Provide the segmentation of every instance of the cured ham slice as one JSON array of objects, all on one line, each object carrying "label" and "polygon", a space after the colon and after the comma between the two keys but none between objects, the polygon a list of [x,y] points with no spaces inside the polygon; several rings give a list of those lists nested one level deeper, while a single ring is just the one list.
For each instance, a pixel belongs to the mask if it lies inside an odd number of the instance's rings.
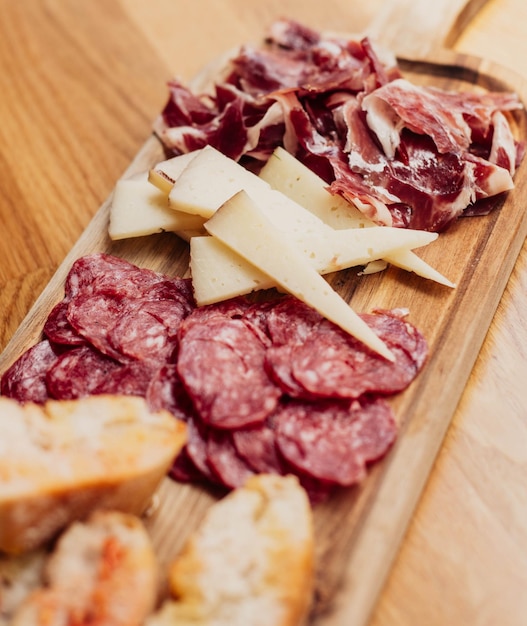
[{"label": "cured ham slice", "polygon": [[[520,107],[519,99],[511,94],[491,94],[453,93],[435,88],[414,85],[407,80],[401,78],[386,84],[364,97],[362,101],[362,108],[366,113],[368,125],[377,136],[387,157],[394,158],[397,141],[393,141],[393,132],[399,134],[401,129],[405,127],[419,134],[431,136],[439,153],[454,152],[468,151],[473,140],[473,133],[478,133],[480,141],[485,142],[493,123],[493,116],[496,111],[516,110]],[[392,132],[389,145],[381,126],[391,127]]]},{"label": "cured ham slice", "polygon": [[457,92],[415,85],[404,77],[393,55],[366,38],[358,39],[320,33],[294,21],[280,20],[272,24],[262,46],[242,46],[210,81],[212,87],[207,94],[194,93],[176,80],[169,83],[169,99],[154,128],[167,149],[178,155],[210,144],[232,158],[258,170],[278,145],[285,148],[324,179],[333,193],[340,194],[379,224],[439,231],[447,228],[459,216],[486,213],[494,206],[487,200],[511,189],[516,168],[523,155],[523,147],[513,136],[508,115],[522,106],[516,94]]}]

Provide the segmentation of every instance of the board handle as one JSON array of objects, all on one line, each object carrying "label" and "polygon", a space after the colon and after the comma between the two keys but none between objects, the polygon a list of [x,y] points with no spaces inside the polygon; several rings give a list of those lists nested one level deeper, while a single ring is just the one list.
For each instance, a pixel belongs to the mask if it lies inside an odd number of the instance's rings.
[{"label": "board handle", "polygon": [[381,9],[366,30],[367,35],[395,52],[397,56],[409,59],[421,59],[429,55],[433,50],[451,47],[479,10],[486,4],[487,0],[410,0],[392,0],[383,4]]}]

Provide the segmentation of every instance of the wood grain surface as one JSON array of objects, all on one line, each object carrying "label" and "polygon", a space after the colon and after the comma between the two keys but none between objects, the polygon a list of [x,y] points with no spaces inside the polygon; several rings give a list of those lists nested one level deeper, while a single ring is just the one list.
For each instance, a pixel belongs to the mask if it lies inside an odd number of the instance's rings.
[{"label": "wood grain surface", "polygon": [[[419,495],[457,401],[461,399],[441,453],[371,620],[373,624],[523,624],[527,606],[522,591],[527,581],[527,506],[524,474],[527,458],[524,381],[527,373],[526,330],[519,321],[527,312],[524,248],[512,269],[525,236],[523,167],[519,187],[500,213],[480,222],[475,235],[465,235],[461,224],[446,237],[442,254],[430,248],[430,261],[449,260],[441,269],[460,284],[455,296],[411,280],[408,284],[393,270],[386,278],[372,277],[352,291],[356,306],[393,302],[394,294],[434,308],[434,318],[413,307],[414,320],[429,334],[437,350],[426,375],[395,406],[404,416],[401,443],[360,492],[344,494],[316,514],[322,564],[318,609],[324,614],[327,598],[334,599],[330,612],[316,619],[319,624],[360,624],[366,621]],[[61,279],[70,260],[86,249],[108,249],[104,226],[108,207],[96,212],[150,134],[151,125],[166,97],[165,82],[174,72],[188,79],[206,62],[237,43],[260,36],[266,23],[287,12],[319,28],[355,31],[364,30],[387,4],[337,2],[306,8],[303,2],[210,2],[204,15],[199,3],[114,1],[88,3],[23,1],[16,4],[3,0],[0,46],[0,161],[2,165],[0,263],[1,343],[4,347],[50,279],[51,283],[2,356],[4,365],[22,347],[37,338],[46,310],[60,294]],[[167,558],[211,501],[193,488],[165,485],[153,525],[157,545]],[[470,68],[457,78],[466,83],[512,84],[525,96],[523,80],[491,63],[433,53],[438,63],[405,67],[425,81],[431,73],[450,83],[455,65]],[[174,272],[186,265],[185,252],[174,246],[172,237],[164,235],[140,249],[127,243],[112,247],[112,251]],[[478,32],[486,28],[497,49],[507,48],[508,32],[517,33],[513,17],[500,38],[491,28],[495,23],[491,5],[498,5],[501,19],[507,2],[491,2],[482,9],[490,16]],[[133,166],[140,168],[153,158],[151,142]],[[459,52],[470,52],[471,38],[466,30]],[[460,240],[470,261],[467,267],[459,257]],[[333,590],[343,576],[343,592],[333,598]],[[443,61],[450,67],[446,76],[441,76]],[[520,116],[518,125],[524,133],[526,124]],[[473,372],[469,372],[485,339]],[[496,315],[485,338],[495,307]]]}]

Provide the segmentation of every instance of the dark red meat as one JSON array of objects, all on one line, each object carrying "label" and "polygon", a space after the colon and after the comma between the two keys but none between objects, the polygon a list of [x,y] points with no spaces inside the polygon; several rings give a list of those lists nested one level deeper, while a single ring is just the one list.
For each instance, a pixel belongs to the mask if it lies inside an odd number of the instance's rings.
[{"label": "dark red meat", "polygon": [[268,473],[283,474],[287,473],[288,469],[283,459],[277,450],[275,433],[274,420],[272,416],[264,422],[253,427],[240,429],[233,431],[232,436],[233,442],[237,452],[254,471],[258,473]]},{"label": "dark red meat", "polygon": [[47,371],[57,362],[58,357],[48,340],[43,340],[27,350],[5,371],[2,377],[0,389],[2,395],[12,398],[22,403],[28,402],[43,403],[49,398],[46,382]]},{"label": "dark red meat", "polygon": [[120,368],[120,364],[106,356],[90,346],[86,345],[72,349],[63,353],[49,368],[46,374],[46,384],[50,397],[60,400],[67,400],[80,398],[93,395],[96,389],[104,382],[107,377]]},{"label": "dark red meat", "polygon": [[303,340],[272,347],[266,353],[267,365],[272,377],[288,395],[298,398],[312,399],[331,398],[358,398],[365,394],[393,394],[403,390],[412,382],[426,360],[428,350],[425,340],[415,328],[393,313],[386,312],[373,315],[362,315],[365,320],[389,347],[395,357],[395,362],[388,361],[368,349],[360,342],[326,320],[321,320],[310,328]]},{"label": "dark red meat", "polygon": [[[512,175],[524,152],[524,144],[514,139],[506,114],[522,107],[519,97],[510,93],[461,93],[413,85],[403,77],[393,55],[379,49],[367,38],[359,40],[324,34],[290,20],[280,20],[272,24],[262,46],[242,46],[217,77],[213,94],[194,94],[180,83],[169,83],[169,99],[155,126],[156,131],[168,150],[181,154],[210,144],[230,157],[258,169],[278,145],[284,147],[317,173],[330,185],[331,191],[354,203],[372,219],[381,224],[438,231],[447,228],[459,215],[474,215],[491,210],[493,204],[486,200],[512,188]],[[476,166],[473,157],[481,159]]]},{"label": "dark red meat", "polygon": [[383,400],[364,401],[313,403],[292,401],[282,406],[275,416],[277,445],[281,453],[290,464],[309,476],[319,480],[344,486],[349,486],[360,482],[365,476],[367,463],[374,461],[386,453],[396,438],[396,426],[391,410]]},{"label": "dark red meat", "polygon": [[111,370],[95,388],[91,392],[92,395],[102,394],[129,395],[145,397],[152,378],[154,374],[154,370],[151,364],[143,362],[131,362]]},{"label": "dark red meat", "polygon": [[154,411],[163,409],[168,411],[178,418],[187,421],[193,414],[193,407],[179,376],[176,363],[168,363],[161,366],[153,375],[148,382],[148,386],[145,393],[145,397],[150,409]]},{"label": "dark red meat", "polygon": [[64,300],[53,309],[45,325],[47,337],[25,352],[1,377],[1,394],[23,401],[45,402],[48,398],[71,399],[106,393],[142,396],[152,411],[165,409],[187,424],[188,440],[169,473],[177,480],[198,482],[228,490],[240,486],[252,473],[295,473],[314,503],[324,499],[336,485],[352,485],[364,478],[366,465],[385,454],[395,437],[395,424],[389,408],[378,396],[395,393],[410,383],[426,361],[427,345],[421,334],[404,320],[404,311],[382,311],[362,316],[396,354],[395,364],[379,358],[294,297],[284,296],[257,304],[241,298],[196,309],[189,281],[169,278],[105,255],[89,255],[75,263],[68,278]]},{"label": "dark red meat", "polygon": [[50,342],[60,345],[72,346],[85,345],[86,341],[71,325],[67,316],[68,302],[63,300],[54,307],[48,316],[43,329],[43,333]]},{"label": "dark red meat", "polygon": [[232,434],[228,431],[210,430],[207,441],[207,460],[209,466],[219,482],[226,487],[233,489],[240,487],[245,483],[247,479],[255,473],[247,462],[238,454],[233,442]]},{"label": "dark red meat", "polygon": [[199,416],[206,424],[220,428],[238,428],[263,421],[274,410],[281,392],[269,378],[264,368],[265,346],[255,332],[244,320],[227,317],[213,316],[205,323],[195,324],[191,317],[182,325],[178,355],[178,372]]},{"label": "dark red meat", "polygon": [[217,479],[209,466],[207,452],[207,444],[209,433],[209,428],[202,423],[199,418],[191,418],[186,420],[187,428],[187,442],[184,449],[189,461],[194,465],[196,471],[201,475],[203,479],[207,480],[213,484],[217,484]]}]

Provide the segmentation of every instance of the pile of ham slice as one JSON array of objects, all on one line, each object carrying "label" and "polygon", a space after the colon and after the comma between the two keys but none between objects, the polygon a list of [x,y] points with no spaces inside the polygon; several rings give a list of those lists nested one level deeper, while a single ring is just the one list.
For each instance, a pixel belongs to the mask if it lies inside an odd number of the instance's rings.
[{"label": "pile of ham slice", "polygon": [[417,86],[405,79],[393,56],[375,47],[368,38],[358,40],[319,33],[291,20],[275,21],[261,46],[243,46],[214,77],[210,93],[196,93],[175,79],[169,83],[170,97],[154,129],[168,151],[180,155],[210,144],[231,158],[257,170],[277,146],[283,146],[323,178],[332,192],[343,196],[379,224],[435,231],[445,230],[459,215],[485,214],[495,205],[487,200],[513,188],[513,175],[523,155],[523,146],[513,137],[508,113],[523,107],[517,95],[510,93],[451,92],[432,87]]}]

